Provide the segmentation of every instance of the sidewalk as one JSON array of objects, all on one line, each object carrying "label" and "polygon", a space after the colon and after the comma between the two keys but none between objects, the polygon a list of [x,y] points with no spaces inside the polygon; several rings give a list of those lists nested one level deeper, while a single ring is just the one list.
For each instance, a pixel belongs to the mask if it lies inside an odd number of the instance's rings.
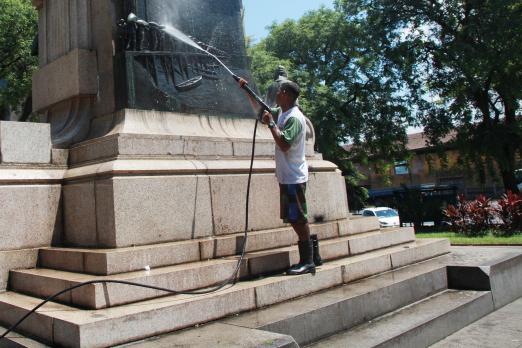
[{"label": "sidewalk", "polygon": [[481,348],[522,348],[522,298],[519,299],[490,314],[430,347],[433,348],[462,348],[466,347]]}]

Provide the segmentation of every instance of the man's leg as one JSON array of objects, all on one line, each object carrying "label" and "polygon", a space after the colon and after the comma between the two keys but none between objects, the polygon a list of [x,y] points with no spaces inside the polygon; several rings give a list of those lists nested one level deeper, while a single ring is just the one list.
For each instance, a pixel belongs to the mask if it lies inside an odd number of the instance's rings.
[{"label": "man's leg", "polygon": [[298,236],[299,240],[298,244],[300,257],[299,263],[291,266],[286,274],[294,275],[308,273],[315,273],[315,265],[313,261],[313,247],[310,238],[310,230],[307,218],[307,210],[305,194],[306,184],[296,184],[292,185],[280,185],[281,191],[281,217],[285,222],[289,222]]},{"label": "man's leg", "polygon": [[307,223],[291,223],[291,225],[298,236],[299,237],[299,241],[306,241],[310,239],[310,233],[309,224]]},{"label": "man's leg", "polygon": [[287,272],[290,275],[296,275],[308,273],[315,273],[315,265],[313,259],[313,244],[310,238],[310,233],[309,224],[301,222],[302,223],[291,223],[294,230],[297,234],[299,238],[298,246],[299,248],[300,260],[298,264],[292,266]]}]

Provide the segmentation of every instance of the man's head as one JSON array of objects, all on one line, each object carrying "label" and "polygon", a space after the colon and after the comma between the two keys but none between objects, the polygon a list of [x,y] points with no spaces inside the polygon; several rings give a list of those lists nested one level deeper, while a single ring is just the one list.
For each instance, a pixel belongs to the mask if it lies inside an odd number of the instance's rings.
[{"label": "man's head", "polygon": [[277,99],[277,104],[281,106],[284,110],[294,106],[298,97],[299,97],[300,90],[299,86],[294,82],[289,80],[283,82],[280,86],[276,97]]}]

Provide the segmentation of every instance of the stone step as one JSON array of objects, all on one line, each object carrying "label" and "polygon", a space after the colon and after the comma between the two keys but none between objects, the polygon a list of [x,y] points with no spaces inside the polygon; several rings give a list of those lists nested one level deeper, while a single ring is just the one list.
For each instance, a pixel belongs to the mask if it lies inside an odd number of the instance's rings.
[{"label": "stone step", "polygon": [[[224,281],[232,276],[237,264],[238,256],[227,259],[203,261],[186,264],[158,268],[147,271],[143,270],[102,277],[42,268],[10,271],[10,288],[14,291],[42,298],[46,298],[58,292],[81,283],[96,280],[115,280],[126,281],[183,291],[207,287]],[[67,293],[59,297],[56,301],[81,308],[98,309],[136,302],[166,295],[165,292],[143,288],[137,288],[121,284],[91,284]],[[321,244],[321,251],[325,260],[336,259],[349,256],[352,239],[358,245],[364,241],[365,245],[374,245],[379,248],[411,242],[413,234],[412,230],[403,228],[384,232],[369,232],[355,236],[327,240]],[[299,256],[296,246],[261,252],[245,254],[244,262],[240,275],[242,279],[280,271],[285,271],[290,265],[299,261]]]},{"label": "stone step", "polygon": [[[41,267],[73,272],[78,272],[96,275],[108,275],[141,270],[147,265],[153,268],[235,255],[239,253],[243,243],[244,234],[242,233],[218,237],[134,247],[111,249],[48,248],[40,250],[39,263]],[[311,224],[311,231],[318,235],[319,239],[323,240],[362,233],[379,229],[378,220],[371,218],[355,218],[317,224]],[[297,238],[291,227],[251,232],[248,236],[247,252],[251,252],[289,246],[297,243]]]},{"label": "stone step", "polygon": [[131,346],[136,348],[143,347],[177,347],[206,348],[210,347],[217,348],[248,348],[252,347],[267,348],[299,348],[299,346],[291,336],[264,331],[246,328],[220,323],[212,323],[200,327],[196,330],[183,330],[174,334],[149,339],[136,343],[126,344],[119,347],[127,347]]},{"label": "stone step", "polygon": [[[110,280],[125,281],[183,291],[208,287],[224,281],[232,276],[237,266],[237,260],[229,260],[219,259],[185,264],[132,272],[109,276],[98,276],[47,269],[32,269],[11,271],[10,278],[10,288],[14,291],[45,299],[67,288],[72,287],[81,283],[96,280]],[[162,291],[113,283],[103,284],[90,284],[66,293],[57,298],[58,302],[82,308],[99,309],[164,296],[168,294]]]},{"label": "stone step", "polygon": [[[352,236],[320,241],[320,255],[323,260],[333,260],[349,256],[411,242],[415,239],[413,228],[398,228],[381,231],[367,232]],[[288,247],[265,251],[248,253],[245,257],[248,267],[248,275],[252,276],[277,272],[284,271],[291,265],[299,262],[299,254],[296,246]]]},{"label": "stone step", "polygon": [[372,348],[377,347],[395,347],[399,348],[408,347],[416,348],[427,347],[492,312],[494,308],[491,291],[476,291],[446,290],[410,305],[404,307],[347,331],[332,336],[307,346],[313,348],[327,347],[331,348],[344,347]]},{"label": "stone step", "polygon": [[405,267],[354,282],[329,290],[294,300],[278,304],[253,312],[245,313],[233,318],[223,319],[223,323],[284,334],[292,336],[299,345],[305,345],[331,335],[353,327],[444,290],[447,288],[447,269],[436,262],[427,261],[423,263]]},{"label": "stone step", "polygon": [[[192,326],[234,314],[261,308],[303,296],[343,284],[343,275],[347,269],[344,265],[350,263],[349,258],[326,263],[318,269],[316,275],[286,276],[280,275],[249,281],[243,281],[230,288],[211,294],[194,296],[182,295],[164,297],[120,306],[97,310],[83,310],[56,303],[48,303],[21,325],[20,332],[38,337],[45,343],[53,345],[87,347],[101,347],[129,342]],[[393,283],[399,283],[401,279],[420,277],[424,279],[414,284],[406,282],[402,287],[398,285],[397,291],[404,297],[411,293],[420,294],[423,289],[429,293],[446,286],[446,274],[438,264],[436,269],[432,269],[429,276],[422,276],[417,273],[405,272],[391,276],[374,285],[341,287],[351,294],[353,289],[358,288],[359,294],[374,292],[380,287]],[[13,292],[0,293],[0,322],[5,325],[12,324],[31,309],[40,303],[40,299]],[[368,303],[387,297],[386,292],[379,292]],[[381,257],[385,250],[374,251],[376,257]],[[401,253],[405,250],[394,247],[395,253]],[[423,241],[418,247],[430,244]],[[440,249],[438,254],[448,251]],[[388,305],[384,305],[384,309],[390,310]],[[360,255],[359,262],[363,262]],[[379,311],[380,307],[373,310]]]},{"label": "stone step", "polygon": [[[11,333],[7,335],[7,336],[0,340],[0,348],[48,348],[49,346],[41,343],[30,338],[21,335],[17,333]],[[0,335],[6,332],[7,328],[0,326]]]}]

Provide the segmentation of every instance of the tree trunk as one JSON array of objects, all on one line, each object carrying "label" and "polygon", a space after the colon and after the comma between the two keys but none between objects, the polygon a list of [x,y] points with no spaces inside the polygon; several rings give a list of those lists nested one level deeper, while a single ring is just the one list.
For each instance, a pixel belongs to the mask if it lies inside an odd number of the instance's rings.
[{"label": "tree trunk", "polygon": [[503,181],[505,191],[511,191],[514,193],[519,193],[519,188],[518,190],[516,178],[514,172],[514,170],[501,170],[501,173]]}]

